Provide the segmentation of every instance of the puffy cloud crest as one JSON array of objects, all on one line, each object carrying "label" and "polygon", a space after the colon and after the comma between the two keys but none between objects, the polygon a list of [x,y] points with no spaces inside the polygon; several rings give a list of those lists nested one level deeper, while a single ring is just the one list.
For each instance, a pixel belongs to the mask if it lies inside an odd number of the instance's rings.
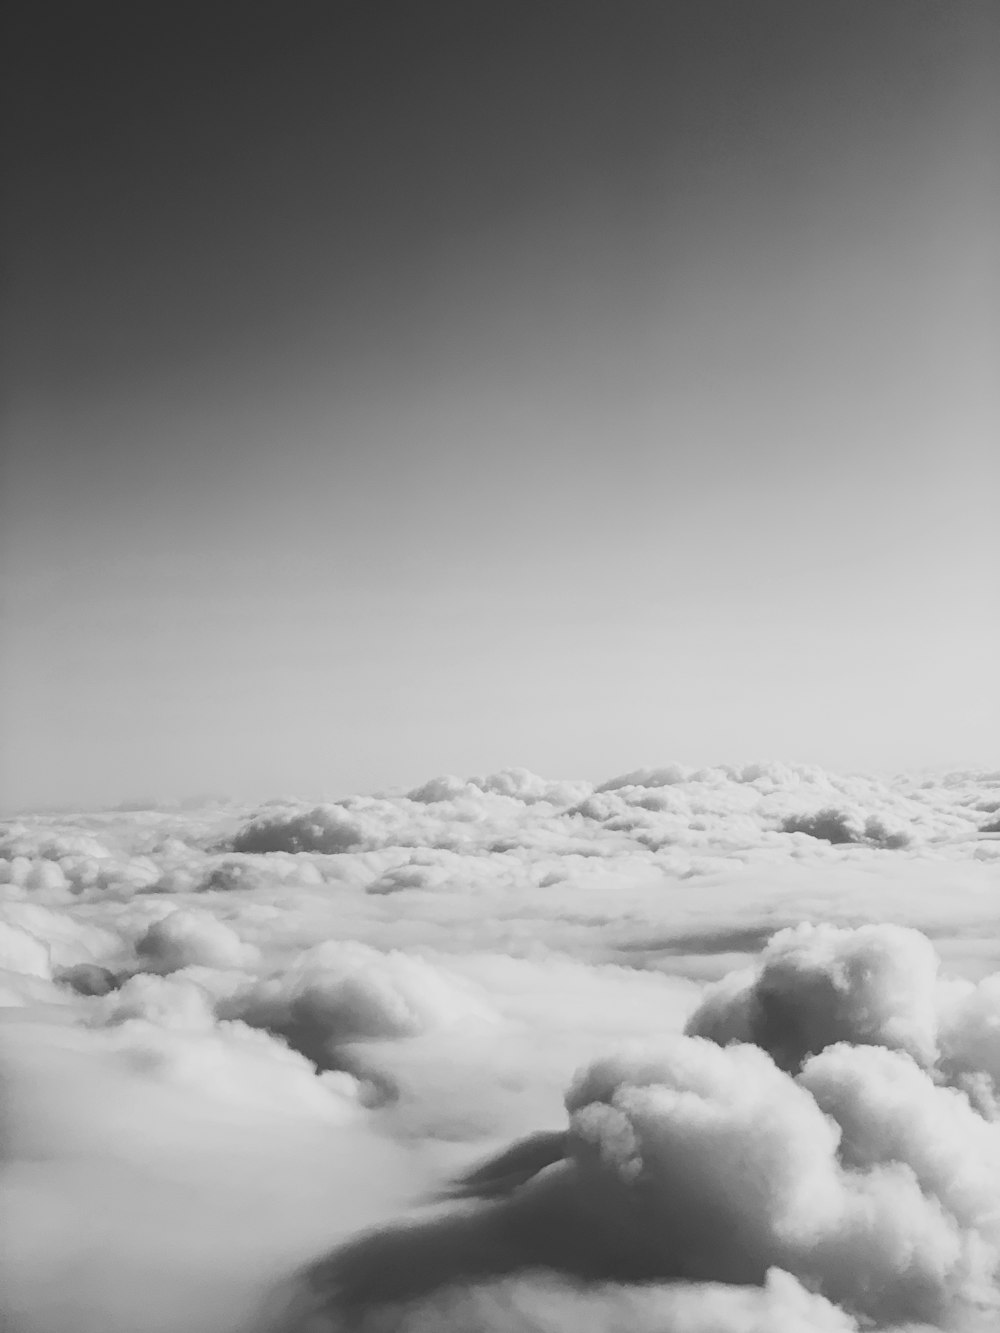
[{"label": "puffy cloud crest", "polygon": [[917,931],[891,925],[868,925],[855,929],[806,924],[780,931],[768,942],[755,969],[743,974],[733,974],[710,988],[689,1022],[686,1031],[721,1043],[748,1041],[767,1051],[781,1068],[796,1071],[807,1056],[838,1042],[879,1045],[908,1052],[920,1065],[931,1066],[937,1055],[937,999],[938,959],[931,943]]},{"label": "puffy cloud crest", "polygon": [[308,852],[335,853],[347,851],[360,845],[364,840],[364,834],[358,820],[347,813],[341,805],[323,804],[302,812],[286,809],[262,811],[243,826],[232,839],[232,850],[236,852],[259,853],[285,852],[292,853]]},{"label": "puffy cloud crest", "polygon": [[481,1200],[477,1206],[363,1236],[307,1269],[297,1292],[319,1328],[410,1329],[437,1310],[444,1326],[497,1291],[498,1276],[547,1269],[590,1283],[680,1283],[687,1300],[703,1300],[704,1328],[722,1328],[701,1284],[721,1282],[767,1290],[776,1269],[790,1274],[823,1297],[810,1313],[834,1327],[924,1325],[986,1332],[1000,1317],[1000,1127],[946,1078],[945,1062],[962,1048],[971,1062],[988,1003],[1000,1031],[1000,982],[945,985],[931,943],[914,931],[887,925],[845,929],[803,927],[782,931],[767,945],[758,968],[711,990],[682,1035],[594,1060],[576,1076],[565,1097],[568,1131],[533,1135],[463,1177],[452,1197]]},{"label": "puffy cloud crest", "polygon": [[462,1021],[494,1022],[492,1010],[468,982],[415,956],[397,951],[382,953],[361,943],[329,941],[306,952],[285,973],[255,982],[218,1003],[219,1017],[238,1020],[276,1035],[322,1070],[349,1070],[374,1083],[370,1093],[376,1098],[391,1095],[391,1086],[378,1080],[369,1062],[357,1060],[349,1050],[354,1044],[408,1038]]},{"label": "puffy cloud crest", "polygon": [[168,973],[194,965],[225,969],[246,967],[257,957],[257,950],[244,943],[233,929],[209,913],[198,909],[180,909],[173,911],[151,924],[136,944],[136,953],[146,970]]},{"label": "puffy cloud crest", "polygon": [[[434,848],[483,858],[509,851],[614,857],[626,850],[668,862],[672,847],[699,856],[745,851],[762,859],[835,861],[880,847],[901,856],[974,857],[987,862],[995,852],[990,829],[997,790],[990,774],[960,774],[944,780],[876,779],[829,773],[803,765],[755,764],[691,770],[677,764],[631,771],[600,784],[550,780],[516,767],[469,779],[437,777],[403,795],[353,796],[316,806],[285,799],[242,814],[232,808],[40,817],[12,824],[0,840],[0,881],[56,905],[76,896],[254,889],[279,869],[279,858],[296,858],[302,868],[321,856],[343,857],[399,847]],[[273,858],[271,867],[254,866],[253,858]]]},{"label": "puffy cloud crest", "polygon": [[800,833],[834,844],[853,843],[895,849],[907,846],[912,836],[904,827],[890,828],[883,818],[860,811],[833,807],[826,807],[812,813],[791,815],[785,818],[782,824],[783,832]]},{"label": "puffy cloud crest", "polygon": [[539,803],[562,806],[578,801],[592,790],[592,784],[585,781],[554,781],[540,776],[523,767],[512,767],[482,776],[475,776],[464,780],[452,775],[437,776],[409,791],[406,796],[411,801],[428,804],[458,801],[479,794],[507,797],[527,805]]},{"label": "puffy cloud crest", "polygon": [[658,788],[682,784],[688,781],[694,771],[679,764],[674,763],[658,768],[641,768],[609,779],[595,788],[596,793],[612,792],[628,787]]},{"label": "puffy cloud crest", "polygon": [[[795,1081],[759,1049],[681,1036],[655,1050],[598,1061],[575,1080],[567,1096],[570,1134],[515,1147],[479,1174],[481,1206],[380,1230],[315,1263],[302,1277],[298,1295],[314,1321],[304,1325],[294,1313],[285,1328],[339,1329],[383,1311],[372,1327],[409,1327],[399,1310],[419,1311],[432,1291],[471,1287],[503,1275],[547,1268],[592,1283],[682,1283],[727,1282],[736,1288],[763,1287],[774,1268],[784,1269],[841,1307],[842,1327],[853,1327],[849,1315],[875,1321],[879,1327],[909,1320],[948,1326],[965,1315],[988,1309],[1000,1318],[1000,1297],[994,1285],[998,1239],[985,1188],[977,1188],[971,1168],[975,1150],[961,1147],[962,1130],[975,1113],[954,1090],[937,1088],[904,1054],[876,1051],[886,1068],[868,1068],[862,1048],[833,1047]],[[890,1099],[885,1089],[922,1079],[915,1114],[904,1094]],[[953,1117],[932,1115],[934,1098],[950,1098]],[[997,1135],[994,1127],[980,1120],[982,1134]],[[849,1076],[838,1086],[833,1065]],[[566,1155],[551,1160],[561,1142]]]},{"label": "puffy cloud crest", "polygon": [[[941,1321],[986,1299],[1000,1309],[992,1282],[997,1260],[995,1219],[969,1181],[976,1149],[967,1150],[963,1131],[978,1118],[959,1093],[938,1087],[904,1054],[838,1045],[809,1063],[798,1081],[781,1071],[755,1046],[724,1047],[687,1037],[656,1060],[620,1061],[589,1070],[568,1095],[574,1156],[594,1206],[635,1230],[637,1243],[658,1247],[651,1260],[660,1273],[756,1283],[771,1265],[786,1268],[850,1310],[881,1322],[905,1319]],[[996,1128],[979,1120],[980,1139],[990,1138],[996,1160]],[[907,1081],[923,1094],[913,1103],[899,1093]],[[841,1115],[851,1131],[846,1150]]]}]

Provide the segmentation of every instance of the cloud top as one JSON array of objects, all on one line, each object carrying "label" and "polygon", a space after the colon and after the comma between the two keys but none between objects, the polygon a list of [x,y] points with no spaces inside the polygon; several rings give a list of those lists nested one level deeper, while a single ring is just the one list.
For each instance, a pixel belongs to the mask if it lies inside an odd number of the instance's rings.
[{"label": "cloud top", "polygon": [[806,1057],[838,1042],[878,1045],[907,1052],[922,1066],[931,1066],[937,1055],[936,991],[939,960],[930,942],[917,931],[891,925],[867,925],[854,930],[807,923],[780,931],[768,942],[755,969],[742,976],[731,976],[709,989],[686,1029],[691,1035],[708,1037],[721,1044],[742,1039],[766,1050],[781,1068],[796,1072]]},{"label": "cloud top", "polygon": [[271,1322],[299,1333],[532,1328],[754,1333],[923,1329],[983,1333],[1000,1325],[1000,944],[995,923],[997,775],[982,773],[874,780],[790,764],[637,768],[607,782],[553,781],[519,768],[317,804],[284,799],[259,807],[164,808],[24,817],[0,834],[0,1063],[5,1105],[0,1181],[12,1223],[0,1216],[0,1281],[18,1333],[247,1333],[254,1303],[273,1283],[282,1293]]}]

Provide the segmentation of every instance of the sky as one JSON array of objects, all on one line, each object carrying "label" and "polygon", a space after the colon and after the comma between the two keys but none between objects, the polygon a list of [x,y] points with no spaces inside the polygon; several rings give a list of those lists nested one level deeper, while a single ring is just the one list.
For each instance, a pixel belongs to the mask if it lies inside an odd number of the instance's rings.
[{"label": "sky", "polygon": [[524,764],[540,772],[596,778],[642,763],[780,757],[848,769],[994,764],[998,741],[995,499],[1000,475],[1000,267],[995,227],[1000,203],[1000,14],[979,0],[772,0],[681,3],[180,3],[165,5],[21,5],[11,26],[5,260],[0,802],[8,808],[202,792],[334,794]]}]

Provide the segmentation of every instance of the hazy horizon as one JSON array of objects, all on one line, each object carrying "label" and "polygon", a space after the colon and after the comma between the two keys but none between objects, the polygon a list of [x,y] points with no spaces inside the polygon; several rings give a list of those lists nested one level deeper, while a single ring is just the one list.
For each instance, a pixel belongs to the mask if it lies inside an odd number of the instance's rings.
[{"label": "hazy horizon", "polygon": [[7,808],[223,791],[239,796],[402,787],[441,772],[488,772],[513,764],[596,779],[640,762],[785,759],[847,769],[990,766],[998,751],[995,493],[1000,489],[1000,287],[997,258],[1000,25],[991,4],[927,2],[538,4],[61,6],[19,7],[6,80],[14,113],[6,228],[0,805]]}]

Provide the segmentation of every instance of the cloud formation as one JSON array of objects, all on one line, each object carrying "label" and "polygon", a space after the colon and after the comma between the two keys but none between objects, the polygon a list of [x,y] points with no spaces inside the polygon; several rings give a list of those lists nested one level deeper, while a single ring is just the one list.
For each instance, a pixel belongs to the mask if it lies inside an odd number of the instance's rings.
[{"label": "cloud formation", "polygon": [[372,1327],[410,1327],[398,1307],[421,1309],[429,1290],[494,1282],[497,1276],[549,1268],[586,1282],[712,1282],[760,1286],[774,1269],[790,1272],[850,1315],[884,1327],[916,1321],[936,1327],[967,1327],[1000,1314],[1000,1123],[950,1078],[962,1050],[965,1068],[996,1096],[996,1068],[970,1066],[989,999],[995,1029],[1000,1029],[1000,992],[993,977],[975,986],[942,982],[931,942],[912,930],[886,925],[847,930],[811,925],[781,932],[768,944],[755,970],[710,989],[688,1023],[688,1036],[597,1060],[576,1076],[565,1097],[568,1131],[531,1135],[459,1180],[452,1197],[483,1200],[480,1209],[390,1229],[352,1243],[306,1272],[299,1298],[337,1327],[352,1309],[394,1308]]},{"label": "cloud formation", "polygon": [[193,965],[224,969],[245,966],[255,956],[252,948],[241,942],[238,935],[228,926],[208,913],[197,909],[179,909],[170,912],[150,926],[136,943],[136,953],[145,969],[167,973]]},{"label": "cloud formation", "polygon": [[21,817],[0,834],[0,1075],[4,1082],[0,1283],[13,1333],[243,1333],[260,1325],[297,1333],[530,1328],[756,1333],[928,1328],[977,1333],[997,1327],[1000,1184],[1000,939],[995,925],[997,773],[875,780],[792,765],[760,764],[693,770],[674,765],[634,770],[601,784],[544,779],[519,768],[467,779],[436,777],[405,794],[353,795],[318,806],[285,799],[253,810],[217,805]]},{"label": "cloud formation", "polygon": [[961,1091],[937,1082],[903,1051],[840,1042],[807,1059],[797,1076],[779,1068],[759,1046],[680,1036],[665,1043],[597,1060],[577,1075],[567,1093],[568,1133],[532,1136],[465,1176],[454,1194],[484,1200],[480,1207],[381,1230],[351,1243],[308,1269],[281,1328],[346,1328],[358,1310],[376,1328],[417,1327],[430,1293],[440,1289],[476,1290],[504,1275],[550,1269],[586,1283],[716,1283],[760,1287],[775,1269],[792,1274],[852,1318],[886,1327],[916,1322],[953,1329],[1000,1315],[997,1269],[1000,1262],[1000,1127],[980,1114]]},{"label": "cloud formation", "polygon": [[725,1044],[734,1041],[748,1041],[768,1052],[780,1068],[796,1073],[806,1058],[838,1042],[878,1045],[908,1053],[925,1068],[933,1064],[937,1053],[936,989],[938,978],[938,958],[930,942],[918,932],[891,925],[867,925],[854,930],[807,923],[779,932],[768,942],[757,965],[747,974],[734,974],[709,989],[686,1031]]}]

